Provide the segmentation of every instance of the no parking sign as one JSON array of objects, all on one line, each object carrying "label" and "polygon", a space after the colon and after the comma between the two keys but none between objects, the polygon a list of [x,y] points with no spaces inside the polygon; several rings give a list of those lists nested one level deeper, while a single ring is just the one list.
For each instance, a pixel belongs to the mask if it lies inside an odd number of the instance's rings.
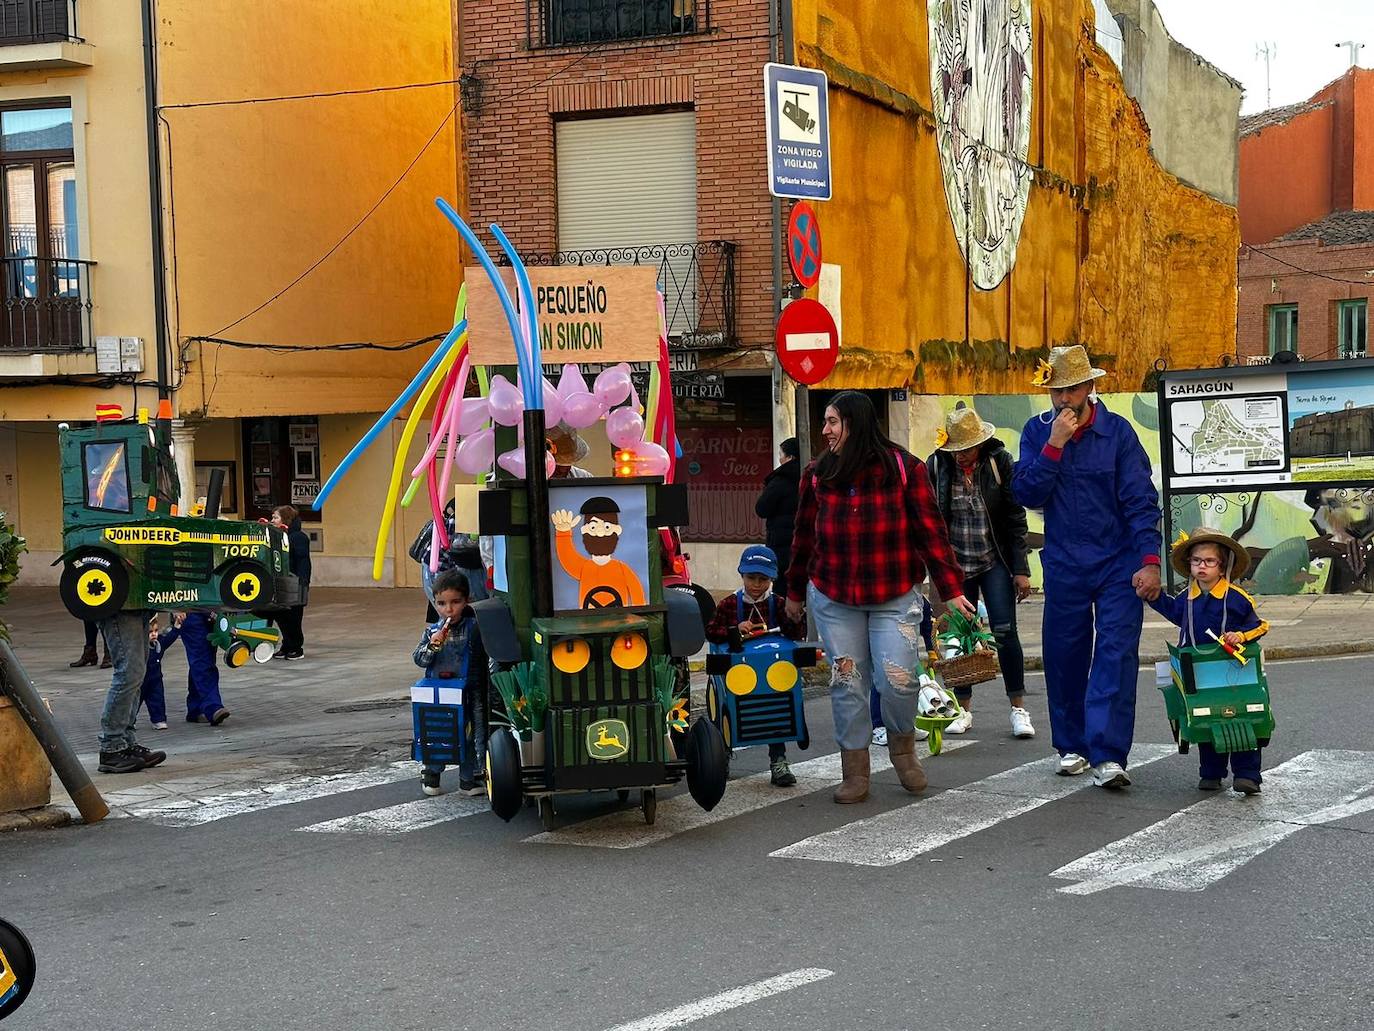
[{"label": "no parking sign", "polygon": [[818,282],[821,270],[821,238],[817,216],[811,205],[805,202],[799,202],[794,205],[790,215],[787,238],[787,246],[790,265],[797,282],[804,288],[811,288]]}]

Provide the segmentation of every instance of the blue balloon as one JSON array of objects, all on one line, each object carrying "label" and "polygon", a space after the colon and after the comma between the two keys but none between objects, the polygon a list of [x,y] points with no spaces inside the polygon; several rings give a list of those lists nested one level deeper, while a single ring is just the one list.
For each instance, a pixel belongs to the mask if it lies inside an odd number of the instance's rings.
[{"label": "blue balloon", "polygon": [[318,511],[334,488],[358,457],[365,451],[412,397],[419,392],[441,362],[468,327],[465,319],[452,328],[431,357],[401,394],[365,435],[361,438],[327,480],[312,504],[312,508]]},{"label": "blue balloon", "polygon": [[[532,289],[526,267],[515,249],[499,226],[493,222],[489,228],[514,269],[528,328],[528,361],[530,366],[539,370],[540,374],[533,377],[525,397],[526,408],[543,409],[543,383],[541,353],[538,332],[538,324]],[[520,347],[520,338],[516,339],[516,347]]]},{"label": "blue balloon", "polygon": [[444,198],[436,198],[436,206],[457,230],[486,273],[496,292],[506,317],[514,341],[518,367],[523,383],[526,404],[529,408],[529,384],[536,378],[534,370],[528,367],[528,356],[521,345],[522,334],[519,321],[509,294],[494,264],[476,235]]}]

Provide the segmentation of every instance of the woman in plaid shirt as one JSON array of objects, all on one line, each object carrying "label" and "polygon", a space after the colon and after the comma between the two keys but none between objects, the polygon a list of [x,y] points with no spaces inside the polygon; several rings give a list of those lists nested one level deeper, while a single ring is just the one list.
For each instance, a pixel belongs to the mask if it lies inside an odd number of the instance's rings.
[{"label": "woman in plaid shirt", "polygon": [[868,706],[870,683],[879,691],[892,763],[905,790],[919,794],[928,781],[915,754],[916,665],[921,643],[919,631],[923,607],[918,591],[928,569],[941,596],[952,607],[973,618],[976,611],[963,594],[964,575],[954,555],[923,463],[881,434],[872,402],[860,392],[842,391],[827,406],[822,434],[827,448],[803,473],[787,585],[787,616],[798,620],[806,604],[815,618],[832,670],[832,704],[837,742],[841,748],[843,781],[833,797],[837,803],[861,802],[868,796],[870,724]]}]

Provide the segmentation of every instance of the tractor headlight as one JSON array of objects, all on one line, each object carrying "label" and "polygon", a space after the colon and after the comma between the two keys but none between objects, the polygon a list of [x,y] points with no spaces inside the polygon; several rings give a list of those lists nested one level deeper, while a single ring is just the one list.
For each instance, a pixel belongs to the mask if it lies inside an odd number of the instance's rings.
[{"label": "tractor headlight", "polygon": [[726,673],[725,680],[727,689],[733,694],[741,696],[750,694],[757,687],[758,679],[756,671],[749,664],[742,663],[734,666]]},{"label": "tractor headlight", "polygon": [[568,675],[574,675],[580,672],[587,666],[590,659],[590,647],[586,641],[578,638],[570,638],[557,642],[552,649],[552,660],[555,667],[561,672]]},{"label": "tractor headlight", "polygon": [[611,657],[616,666],[624,670],[634,670],[643,665],[648,656],[648,645],[644,637],[637,633],[626,633],[615,638],[611,646]]},{"label": "tractor headlight", "polygon": [[789,691],[796,685],[798,677],[798,669],[793,663],[783,660],[772,662],[766,673],[766,679],[768,684],[774,691],[781,692]]}]

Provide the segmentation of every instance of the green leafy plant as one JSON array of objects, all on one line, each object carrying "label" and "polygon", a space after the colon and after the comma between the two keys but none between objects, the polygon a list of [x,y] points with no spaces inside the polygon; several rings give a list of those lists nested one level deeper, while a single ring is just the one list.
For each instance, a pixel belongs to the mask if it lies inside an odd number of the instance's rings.
[{"label": "green leafy plant", "polygon": [[970,619],[952,608],[942,616],[938,624],[938,639],[943,642],[957,644],[962,655],[970,655],[979,650],[996,651],[995,638],[978,618]]},{"label": "green leafy plant", "polygon": [[[26,540],[14,532],[16,528],[6,521],[6,513],[0,510],[0,606],[6,602],[9,587],[18,577],[20,569],[19,555],[27,550]],[[8,625],[0,618],[0,638],[9,639]]]},{"label": "green leafy plant", "polygon": [[670,729],[683,730],[687,728],[689,711],[687,698],[677,695],[677,676],[671,660],[665,657],[658,657],[653,660],[652,665],[653,684],[657,699],[665,714],[667,724]]},{"label": "green leafy plant", "polygon": [[527,662],[493,675],[492,682],[502,697],[513,730],[524,740],[528,740],[531,732],[541,732],[545,729],[548,705],[547,687],[534,664]]}]

